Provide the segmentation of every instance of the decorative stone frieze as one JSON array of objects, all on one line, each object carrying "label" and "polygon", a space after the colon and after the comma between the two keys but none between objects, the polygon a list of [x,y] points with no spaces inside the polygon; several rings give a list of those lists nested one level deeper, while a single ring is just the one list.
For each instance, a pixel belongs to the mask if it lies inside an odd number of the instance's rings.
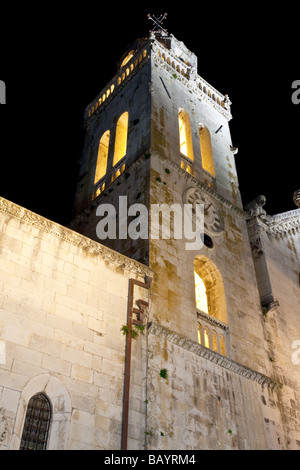
[{"label": "decorative stone frieze", "polygon": [[[263,207],[266,202],[265,196],[259,196],[245,206],[246,212],[248,215],[248,227],[257,232],[261,229],[265,231],[270,239],[274,238],[279,239],[293,234],[300,233],[300,209],[298,209],[271,216],[267,214]],[[294,194],[294,199],[298,197]]]},{"label": "decorative stone frieze", "polygon": [[208,360],[217,364],[222,367],[246,378],[256,382],[269,389],[275,391],[283,386],[281,384],[262,374],[233,360],[205,347],[194,341],[164,327],[156,323],[153,323],[149,330],[151,334],[161,337],[174,344]]},{"label": "decorative stone frieze", "polygon": [[77,246],[85,251],[94,255],[100,256],[109,263],[142,276],[152,276],[153,274],[151,269],[144,265],[117,252],[108,248],[101,244],[80,234],[47,219],[3,198],[0,197],[0,212],[7,214],[23,222],[31,225],[38,229],[42,230],[67,242]]}]

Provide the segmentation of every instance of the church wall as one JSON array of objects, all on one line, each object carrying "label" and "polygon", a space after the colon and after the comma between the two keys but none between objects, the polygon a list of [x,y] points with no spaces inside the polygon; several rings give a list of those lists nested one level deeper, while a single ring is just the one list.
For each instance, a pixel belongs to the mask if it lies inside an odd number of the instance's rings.
[{"label": "church wall", "polygon": [[[0,449],[18,449],[28,401],[33,394],[45,391],[53,404],[53,422],[50,432],[49,449],[119,449],[121,444],[121,432],[125,343],[125,338],[120,330],[127,322],[128,279],[133,278],[143,280],[145,274],[150,272],[145,267],[92,241],[9,202],[1,199],[0,224],[0,424]],[[142,423],[144,415],[139,410],[136,414]]]},{"label": "church wall", "polygon": [[299,422],[300,416],[300,298],[299,275],[300,249],[300,240],[299,233],[290,233],[286,236],[279,238],[270,238],[262,229],[261,237],[274,300],[279,305],[265,314],[264,323],[270,354],[269,358],[273,368],[273,374],[283,385],[280,397],[280,410],[285,428],[287,442],[291,442],[298,450],[300,446]]},{"label": "church wall", "polygon": [[[197,319],[195,299],[194,268],[195,257],[200,254],[213,261],[222,276],[225,291],[226,303],[223,308],[228,312],[229,335],[229,346],[230,356],[240,362],[264,373],[268,373],[266,345],[263,339],[263,316],[261,310],[251,252],[248,242],[247,228],[243,216],[232,208],[227,207],[218,200],[214,200],[216,205],[222,211],[225,222],[224,232],[221,236],[213,238],[214,245],[212,249],[204,246],[199,250],[186,250],[186,240],[174,240],[172,231],[170,240],[152,240],[150,235],[150,265],[155,272],[153,286],[153,294],[154,302],[152,312],[152,319],[167,327],[196,341],[197,337]],[[197,186],[195,179],[183,170],[169,164],[168,160],[160,158],[156,153],[152,159],[151,186],[151,203],[165,203],[169,204],[182,203],[182,195],[185,189],[189,187]],[[170,169],[170,174],[165,172],[165,168]],[[157,182],[157,178],[161,178],[161,182]]]},{"label": "church wall", "polygon": [[[150,330],[149,339],[149,353],[147,423],[147,444],[149,449],[214,450],[238,449],[243,450],[286,449],[286,444],[278,402],[278,392],[267,386],[257,382],[257,377],[246,377],[247,373],[242,366],[231,368],[229,364],[209,355],[209,351],[172,331],[157,326]],[[160,372],[163,368],[167,370],[167,378],[161,377]],[[297,447],[293,441],[291,448]]]}]

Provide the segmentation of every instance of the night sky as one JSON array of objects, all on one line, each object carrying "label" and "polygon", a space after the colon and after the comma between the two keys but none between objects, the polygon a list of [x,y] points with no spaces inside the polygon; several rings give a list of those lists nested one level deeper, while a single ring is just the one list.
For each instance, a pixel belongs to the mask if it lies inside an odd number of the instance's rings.
[{"label": "night sky", "polygon": [[198,74],[223,94],[228,94],[232,102],[231,110],[233,118],[230,122],[233,145],[239,149],[236,159],[240,188],[244,205],[259,194],[265,195],[267,200],[265,208],[270,215],[297,208],[292,201],[293,191],[300,189],[299,166],[299,138],[300,106],[292,103],[292,83],[299,78],[299,15],[295,7],[284,10],[279,1],[270,9],[254,3],[235,2],[219,8],[217,3],[193,3],[182,10],[176,1],[170,7],[161,1],[158,9],[153,3],[140,7],[128,3],[104,4],[100,2],[73,3],[68,10],[53,3],[10,8],[0,20],[6,25],[1,31],[0,79],[6,82],[7,104],[0,107],[0,195],[52,220],[66,225],[71,219],[84,136],[83,124],[83,110],[117,72],[117,63],[129,44],[139,37],[146,37],[153,24],[147,19],[147,13],[157,14],[168,12],[164,27],[198,56]]}]

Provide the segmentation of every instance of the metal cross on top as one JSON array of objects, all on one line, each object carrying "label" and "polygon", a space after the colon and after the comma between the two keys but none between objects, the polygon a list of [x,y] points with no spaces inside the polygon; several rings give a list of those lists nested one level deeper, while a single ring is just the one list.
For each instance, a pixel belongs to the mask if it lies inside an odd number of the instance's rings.
[{"label": "metal cross on top", "polygon": [[158,18],[154,15],[150,16],[152,15],[148,14],[148,19],[152,21],[154,26],[154,28],[150,31],[153,32],[157,30],[157,29],[161,32],[165,34],[167,34],[167,30],[162,27],[162,24],[165,19],[166,19],[167,15],[167,13],[163,13],[165,14],[161,14]]}]

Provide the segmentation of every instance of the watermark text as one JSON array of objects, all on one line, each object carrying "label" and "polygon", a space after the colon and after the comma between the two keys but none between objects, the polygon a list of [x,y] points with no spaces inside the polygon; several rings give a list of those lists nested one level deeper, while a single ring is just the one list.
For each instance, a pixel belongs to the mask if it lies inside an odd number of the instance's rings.
[{"label": "watermark text", "polygon": [[293,104],[298,105],[300,102],[300,80],[294,80],[291,87],[294,91],[295,90],[292,94],[291,99]]},{"label": "watermark text", "polygon": [[0,104],[6,104],[6,86],[4,81],[0,80]]},{"label": "watermark text", "polygon": [[96,234],[99,240],[112,239],[118,239],[123,240],[129,238],[133,240],[149,238],[149,227],[151,239],[168,239],[173,238],[179,240],[185,240],[185,250],[200,250],[203,246],[202,234],[204,233],[204,204],[174,204],[170,205],[166,204],[151,204],[149,209],[143,204],[136,203],[129,206],[127,204],[127,196],[119,196],[119,205],[118,212],[113,204],[100,204],[96,210],[96,216],[102,217],[96,226]]}]

